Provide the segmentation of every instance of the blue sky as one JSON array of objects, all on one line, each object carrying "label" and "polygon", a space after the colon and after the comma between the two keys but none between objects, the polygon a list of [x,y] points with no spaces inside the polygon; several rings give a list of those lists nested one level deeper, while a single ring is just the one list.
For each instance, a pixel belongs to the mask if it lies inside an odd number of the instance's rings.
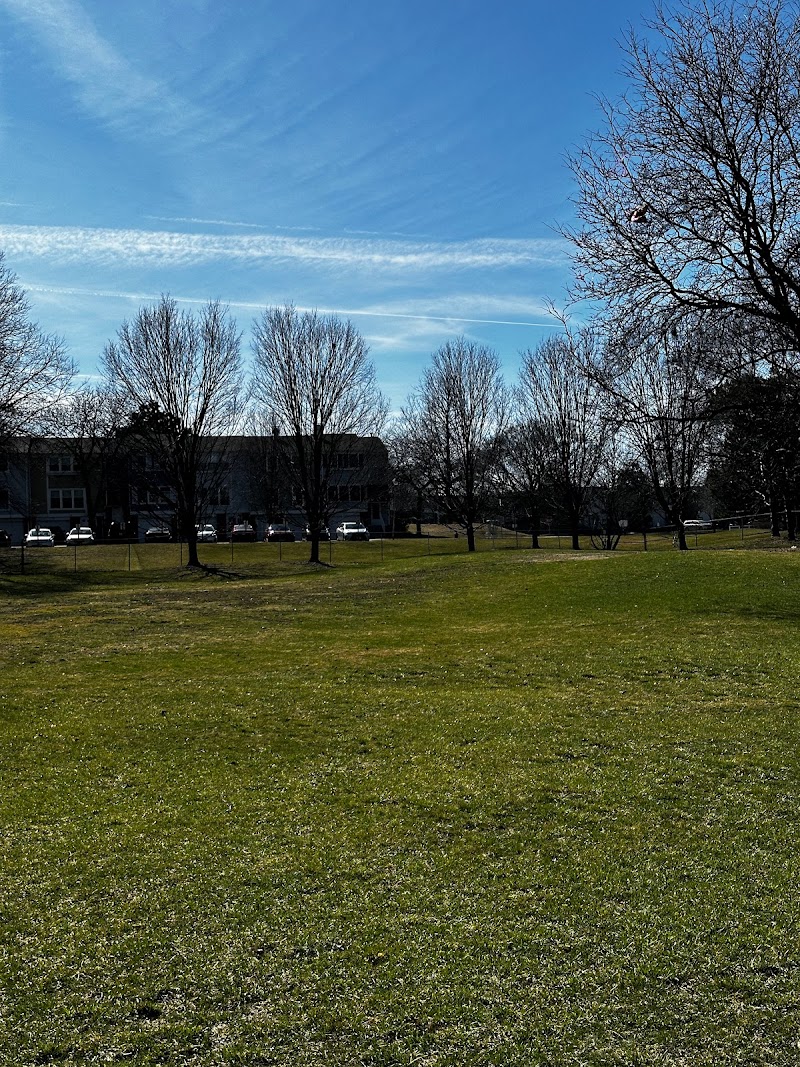
[{"label": "blue sky", "polygon": [[651,10],[646,0],[544,4],[536,0],[328,0],[216,0],[136,0],[0,0],[0,246],[30,297],[35,317],[46,331],[61,334],[83,373],[93,374],[105,343],[140,306],[164,292],[187,302],[218,298],[230,305],[248,344],[251,321],[265,305],[288,302],[350,316],[370,344],[381,386],[397,409],[419,377],[432,351],[458,333],[496,348],[512,377],[520,353],[556,329],[547,302],[564,305],[570,277],[569,252],[557,229],[572,219],[572,186],[564,156],[601,122],[595,94],[617,95],[623,90],[621,35]]}]

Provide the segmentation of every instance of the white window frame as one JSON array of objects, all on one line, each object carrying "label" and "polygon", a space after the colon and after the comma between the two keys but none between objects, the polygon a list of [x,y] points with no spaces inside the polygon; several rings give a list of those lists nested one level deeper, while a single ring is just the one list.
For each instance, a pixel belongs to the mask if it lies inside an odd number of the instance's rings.
[{"label": "white window frame", "polygon": [[48,457],[48,473],[52,475],[55,474],[70,474],[75,473],[74,457],[70,455],[52,455]]},{"label": "white window frame", "polygon": [[[55,488],[50,487],[50,512],[61,511],[75,513],[85,513],[85,493],[83,487]],[[69,502],[64,502],[68,496]]]}]

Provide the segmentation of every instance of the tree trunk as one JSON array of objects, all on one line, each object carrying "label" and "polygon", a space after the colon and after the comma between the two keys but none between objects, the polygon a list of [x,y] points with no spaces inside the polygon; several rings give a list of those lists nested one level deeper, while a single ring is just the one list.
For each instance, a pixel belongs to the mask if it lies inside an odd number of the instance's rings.
[{"label": "tree trunk", "polygon": [[791,501],[787,500],[786,505],[787,531],[787,539],[792,542],[796,540],[797,520],[796,512],[793,509]]},{"label": "tree trunk", "polygon": [[188,558],[186,566],[190,568],[198,568],[201,566],[198,555],[196,532],[193,525],[187,529],[187,540]]},{"label": "tree trunk", "polygon": [[310,545],[311,544],[309,563],[320,563],[320,539],[318,531],[312,529]]},{"label": "tree trunk", "polygon": [[531,548],[536,549],[540,549],[539,539],[539,535],[537,529],[533,529],[530,534],[531,538]]},{"label": "tree trunk", "polygon": [[675,526],[676,530],[677,547],[681,551],[688,551],[688,545],[686,539],[686,534],[681,515],[683,512],[683,505],[680,510],[669,508],[665,508],[665,516],[670,524]]},{"label": "tree trunk", "polygon": [[771,519],[771,536],[779,539],[781,531],[780,512],[776,505],[771,505],[770,509]]},{"label": "tree trunk", "polygon": [[466,528],[468,551],[473,553],[476,549],[475,540],[475,531],[472,523],[467,523]]},{"label": "tree trunk", "polygon": [[572,516],[570,525],[571,541],[573,550],[580,550],[579,529],[579,520]]}]

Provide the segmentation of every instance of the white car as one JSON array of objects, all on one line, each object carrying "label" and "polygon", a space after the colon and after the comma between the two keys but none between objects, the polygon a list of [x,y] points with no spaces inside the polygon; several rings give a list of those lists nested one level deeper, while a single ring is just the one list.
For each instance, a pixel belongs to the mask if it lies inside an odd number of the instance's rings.
[{"label": "white car", "polygon": [[74,527],[66,534],[66,545],[86,545],[94,543],[94,537],[91,528],[85,527]]},{"label": "white car", "polygon": [[337,527],[336,536],[337,540],[346,541],[359,540],[366,541],[370,541],[370,534],[366,527],[360,522],[349,522],[343,522]]},{"label": "white car", "polygon": [[196,535],[197,542],[216,543],[218,539],[216,530],[213,525],[205,524],[196,527],[197,534]]},{"label": "white car", "polygon": [[37,527],[30,530],[25,538],[25,547],[54,547],[55,541],[51,529],[41,527]]}]

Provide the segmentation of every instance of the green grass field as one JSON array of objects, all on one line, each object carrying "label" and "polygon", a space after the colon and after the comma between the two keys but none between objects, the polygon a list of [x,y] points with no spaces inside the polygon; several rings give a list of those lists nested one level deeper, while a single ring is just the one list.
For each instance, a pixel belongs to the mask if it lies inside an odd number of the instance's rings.
[{"label": "green grass field", "polygon": [[167,554],[129,571],[40,566],[32,573],[0,576],[2,879],[0,883],[0,1064],[339,1065],[794,1065],[800,1062],[800,703],[800,560],[797,553],[748,551],[549,554],[510,550],[382,558],[375,542],[339,555],[335,568],[308,568],[298,555],[238,555],[235,578],[181,573]]}]

